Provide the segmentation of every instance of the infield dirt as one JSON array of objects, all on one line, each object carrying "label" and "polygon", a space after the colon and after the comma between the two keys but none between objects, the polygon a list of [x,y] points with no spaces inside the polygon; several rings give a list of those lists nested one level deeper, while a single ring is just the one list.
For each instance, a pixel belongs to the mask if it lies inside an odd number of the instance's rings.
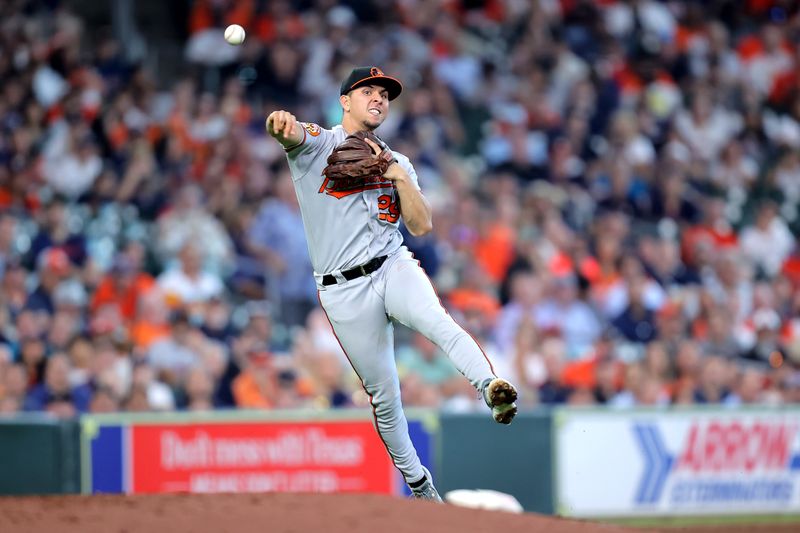
[{"label": "infield dirt", "polygon": [[656,531],[721,533],[726,532],[754,533],[765,532],[788,533],[799,529],[797,524],[710,527],[642,529],[577,521],[531,514],[513,514],[469,509],[376,495],[275,494],[159,495],[128,496],[116,495],[10,497],[0,498],[0,532],[7,533],[251,533],[465,533],[473,532],[590,533],[614,533]]}]

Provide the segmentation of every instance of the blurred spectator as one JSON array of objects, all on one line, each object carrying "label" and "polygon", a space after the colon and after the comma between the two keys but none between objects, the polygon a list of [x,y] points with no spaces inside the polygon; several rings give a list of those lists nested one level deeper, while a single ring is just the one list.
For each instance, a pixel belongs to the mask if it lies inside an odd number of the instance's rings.
[{"label": "blurred spectator", "polygon": [[675,370],[668,353],[665,345],[656,341],[648,344],[645,351],[642,365],[645,372],[656,377],[668,388],[674,378]]},{"label": "blurred spectator", "polygon": [[698,384],[694,391],[694,402],[702,404],[725,402],[731,393],[729,380],[728,363],[721,357],[715,355],[711,355],[704,359],[701,365]]},{"label": "blurred spectator", "polygon": [[222,297],[212,297],[207,304],[203,313],[203,324],[201,329],[206,336],[210,339],[225,343],[229,343],[236,334],[236,330],[231,322],[231,311],[229,303]]},{"label": "blurred spectator", "polygon": [[551,295],[543,303],[540,309],[540,316],[539,327],[543,329],[554,329],[559,331],[565,340],[568,358],[573,359],[584,357],[601,333],[601,324],[595,313],[587,303],[580,299],[578,294],[577,279],[572,275],[553,277],[551,285]]},{"label": "blurred spectator", "polygon": [[540,337],[535,325],[531,319],[523,319],[518,326],[514,345],[513,372],[509,374],[520,391],[520,402],[529,403],[535,403],[538,399],[539,388],[548,380],[547,367],[544,357],[541,352]]},{"label": "blurred spectator", "polygon": [[654,239],[644,236],[640,241],[640,251],[645,268],[666,291],[688,284],[701,284],[701,279],[698,271],[690,268],[681,261],[678,243],[666,238]]},{"label": "blurred spectator", "polygon": [[135,260],[123,252],[115,257],[109,272],[102,280],[94,293],[91,304],[92,310],[97,310],[100,306],[111,305],[117,306],[120,315],[127,321],[131,321],[135,318],[140,299],[154,284],[153,278],[148,274],[140,271],[140,267]]},{"label": "blurred spectator", "polygon": [[746,227],[741,231],[741,245],[744,256],[756,267],[761,275],[770,278],[774,277],[779,271],[795,245],[796,241],[789,230],[787,225],[777,214],[777,207],[773,202],[765,201],[758,209],[754,225]]},{"label": "blurred spectator", "polygon": [[219,275],[228,269],[233,258],[230,238],[218,220],[205,210],[202,204],[202,192],[196,185],[186,185],[177,193],[175,202],[170,209],[159,217],[157,249],[163,262],[168,265],[179,256],[182,262],[184,252],[191,243],[197,246],[202,242],[203,257],[211,273]]},{"label": "blurred spectator", "polygon": [[718,254],[715,261],[713,271],[709,270],[704,281],[707,291],[707,296],[720,306],[725,308],[733,320],[732,325],[748,316],[752,310],[753,300],[753,285],[750,279],[751,274],[742,263],[740,255],[732,250],[729,250]]},{"label": "blurred spectator", "polygon": [[83,126],[70,126],[65,120],[52,124],[49,139],[44,149],[44,177],[55,192],[73,200],[78,198],[88,191],[102,171],[102,161],[99,156],[97,147],[88,129]]},{"label": "blurred spectator", "polygon": [[31,388],[43,382],[48,351],[48,347],[42,339],[35,337],[29,337],[20,340],[19,345],[19,361],[25,366],[28,387]]},{"label": "blurred spectator", "polygon": [[717,161],[712,161],[710,180],[719,190],[728,191],[728,194],[744,195],[748,189],[754,185],[758,174],[758,165],[754,158],[746,153],[744,147],[740,141],[733,139],[726,145]]},{"label": "blurred spectator", "polygon": [[608,405],[619,408],[627,408],[637,406],[664,406],[669,404],[670,398],[665,389],[665,384],[658,375],[654,375],[644,365],[632,364],[626,368],[625,383],[625,389],[611,399]]},{"label": "blurred spectator", "polygon": [[51,248],[43,251],[38,257],[37,265],[38,279],[38,285],[29,295],[24,307],[30,311],[42,312],[51,315],[55,312],[54,294],[59,283],[68,277],[72,271],[72,267],[66,253],[59,248]]},{"label": "blurred spectator", "polygon": [[176,386],[183,383],[191,368],[199,363],[199,355],[197,350],[198,336],[202,337],[201,333],[193,327],[185,311],[176,311],[171,320],[172,327],[170,335],[154,342],[147,351],[147,362],[155,371],[158,378],[170,385]]},{"label": "blurred spectator", "polygon": [[[346,368],[336,354],[323,352],[313,355],[313,363],[308,365],[312,387],[314,392],[313,405],[317,407],[328,408],[346,407],[352,405],[351,393],[348,389],[345,378],[346,372],[350,371],[350,367]],[[404,398],[408,400],[408,405],[427,405],[424,401],[412,396],[408,398],[408,389],[414,387],[405,387],[404,379]],[[422,386],[422,391],[435,391],[435,388]],[[283,382],[284,389],[288,384],[288,380],[278,380]]]},{"label": "blurred spectator", "polygon": [[302,226],[303,224],[291,176],[288,172],[284,171],[277,174],[274,184],[275,197],[264,202],[253,220],[248,232],[248,243],[254,255],[260,259],[267,269],[267,283],[273,298],[277,298],[280,304],[281,320],[292,327],[302,325],[311,309],[316,305],[316,287],[313,281],[313,271],[308,254],[308,249]]},{"label": "blurred spectator", "polygon": [[174,305],[182,305],[205,302],[213,297],[221,295],[224,289],[223,284],[219,276],[203,269],[203,253],[198,244],[188,242],[182,246],[179,256],[180,262],[179,266],[166,271],[157,278],[158,285],[165,295],[168,302]]},{"label": "blurred spectator", "polygon": [[450,306],[463,313],[472,313],[475,318],[479,317],[487,326],[495,320],[500,308],[499,301],[493,290],[492,283],[479,264],[471,263],[466,266],[461,278],[461,284],[449,292],[448,299]]},{"label": "blurred spectator", "polygon": [[539,399],[542,404],[558,404],[565,403],[572,390],[562,382],[564,369],[566,362],[566,347],[563,341],[555,337],[550,337],[543,340],[541,349],[542,355],[546,369],[546,378],[539,387]]},{"label": "blurred spectator", "polygon": [[780,338],[781,321],[779,316],[773,309],[763,308],[755,312],[752,319],[756,337],[751,349],[741,355],[744,360],[766,367],[779,367],[785,362],[786,355],[781,345]]},{"label": "blurred spectator", "polygon": [[631,282],[628,288],[628,305],[626,309],[612,321],[613,326],[628,340],[632,342],[643,343],[647,343],[652,341],[656,338],[655,319],[655,314],[653,310],[646,307],[643,298],[645,281],[642,277]]},{"label": "blurred spectator", "polygon": [[609,357],[599,361],[596,366],[595,375],[596,384],[594,392],[594,395],[597,402],[603,404],[609,403],[619,392],[621,386],[620,363]]},{"label": "blurred spectator", "polygon": [[699,261],[697,249],[698,245],[704,244],[710,246],[713,251],[728,249],[737,245],[738,239],[730,223],[725,215],[725,201],[718,197],[706,197],[703,208],[703,218],[700,223],[692,226],[684,232],[682,243],[684,261],[691,265],[695,265]]},{"label": "blurred spectator", "polygon": [[25,404],[26,393],[28,389],[28,381],[26,371],[24,366],[20,364],[8,364],[4,370],[3,375],[3,380],[1,385],[2,393],[0,396],[0,413],[4,413],[8,414],[22,411]]},{"label": "blurred spectator", "polygon": [[754,368],[747,368],[740,371],[738,374],[734,390],[725,400],[725,404],[731,406],[738,406],[744,404],[758,404],[763,402],[767,397],[763,393],[765,382],[765,376],[762,371]]},{"label": "blurred spectator", "polygon": [[69,382],[70,363],[68,358],[65,354],[60,353],[49,356],[46,366],[44,382],[32,389],[25,398],[24,407],[26,411],[47,411],[61,418],[69,418],[78,413],[83,413],[88,411],[92,393],[87,384],[74,387]]},{"label": "blurred spectator", "polygon": [[61,250],[67,257],[70,262],[79,266],[83,265],[86,257],[86,239],[82,234],[73,232],[73,228],[69,218],[68,207],[63,197],[55,195],[46,206],[40,211],[39,232],[33,237],[26,259],[28,266],[41,265],[43,261],[38,257],[44,250]]},{"label": "blurred spectator", "polygon": [[[615,279],[609,281],[605,289],[604,302],[604,308],[609,317],[613,319],[625,311],[626,307],[632,304],[637,304],[648,311],[656,311],[664,305],[667,297],[663,287],[655,280],[650,278],[644,267],[643,263],[635,255],[619,258],[618,274]],[[640,302],[634,302],[631,295],[632,291]]]},{"label": "blurred spectator", "polygon": [[74,316],[66,312],[58,312],[53,316],[47,338],[47,342],[50,347],[55,350],[65,350],[75,336],[80,333],[80,324]]},{"label": "blurred spectator", "polygon": [[0,211],[0,280],[4,275],[6,268],[14,262],[20,260],[20,255],[15,243],[17,227],[18,223],[17,218],[10,213]]},{"label": "blurred spectator", "polygon": [[532,272],[520,271],[511,276],[510,285],[510,300],[501,310],[496,323],[494,337],[499,350],[508,350],[513,346],[515,333],[524,321],[532,321],[533,325],[539,324],[541,319],[537,312],[540,308],[539,302],[541,297],[541,282]]},{"label": "blurred spectator", "polygon": [[124,410],[130,412],[144,412],[156,410],[149,400],[148,392],[145,388],[138,386],[134,386],[131,391],[130,395],[125,400],[123,407]]},{"label": "blurred spectator", "polygon": [[88,411],[94,414],[119,412],[121,405],[113,390],[106,388],[99,388],[94,390]]},{"label": "blurred spectator", "polygon": [[147,349],[155,342],[169,335],[171,329],[169,311],[165,295],[157,287],[142,294],[137,303],[136,314],[131,324],[130,331],[131,340],[137,348]]},{"label": "blurred spectator", "polygon": [[233,383],[232,388],[236,404],[239,408],[261,408],[266,409],[275,407],[278,395],[278,376],[273,359],[275,355],[254,347],[248,352],[244,367]]},{"label": "blurred spectator", "polygon": [[64,315],[70,318],[74,323],[76,330],[82,330],[85,326],[84,318],[88,304],[88,295],[84,284],[77,278],[73,277],[58,284],[53,294],[53,300],[55,315]]},{"label": "blurred spectator", "polygon": [[13,262],[6,265],[2,278],[0,278],[0,299],[3,303],[2,309],[9,315],[5,320],[10,320],[19,313],[21,312],[29,297],[26,285],[26,271],[21,263]]},{"label": "blurred spectator", "polygon": [[176,403],[172,389],[165,383],[157,378],[155,368],[143,361],[134,366],[132,377],[132,385],[124,404],[125,410],[142,411],[169,411],[175,409]]},{"label": "blurred spectator", "polygon": [[680,137],[690,149],[694,156],[704,161],[708,161],[716,159],[724,147],[742,129],[742,118],[736,113],[732,113],[715,104],[709,91],[704,89],[696,89],[690,96],[689,109],[678,113],[675,119],[676,129]]},{"label": "blurred spectator", "polygon": [[709,309],[706,323],[707,329],[704,340],[701,344],[701,349],[704,355],[711,355],[722,356],[730,360],[737,358],[740,353],[740,348],[733,335],[733,318],[729,309],[721,306],[716,306]]},{"label": "blurred spectator", "polygon": [[189,373],[186,379],[185,387],[186,403],[186,409],[192,411],[204,411],[211,410],[215,407],[213,403],[214,383],[211,375],[203,366],[195,366]]}]

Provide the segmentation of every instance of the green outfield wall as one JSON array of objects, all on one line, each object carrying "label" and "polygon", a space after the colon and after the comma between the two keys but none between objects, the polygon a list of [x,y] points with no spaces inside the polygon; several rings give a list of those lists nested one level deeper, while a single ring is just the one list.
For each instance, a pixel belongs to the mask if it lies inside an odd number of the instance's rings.
[{"label": "green outfield wall", "polygon": [[0,494],[6,495],[75,493],[80,491],[79,429],[78,421],[59,421],[37,416],[27,416],[23,418],[0,419]]},{"label": "green outfield wall", "polygon": [[438,461],[440,474],[436,485],[441,493],[456,489],[490,489],[510,494],[517,498],[526,510],[544,513],[552,513],[554,509],[553,492],[553,476],[552,417],[550,411],[520,413],[509,426],[498,425],[483,413],[466,415],[444,414],[440,416],[439,450]]}]

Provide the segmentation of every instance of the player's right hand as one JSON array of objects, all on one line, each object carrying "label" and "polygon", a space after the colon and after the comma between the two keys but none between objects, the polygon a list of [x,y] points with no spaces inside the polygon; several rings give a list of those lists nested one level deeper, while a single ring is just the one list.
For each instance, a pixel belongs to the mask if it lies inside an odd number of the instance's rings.
[{"label": "player's right hand", "polygon": [[295,141],[298,131],[297,119],[294,115],[287,111],[281,110],[271,112],[267,118],[266,125],[268,133],[280,142],[291,141]]}]

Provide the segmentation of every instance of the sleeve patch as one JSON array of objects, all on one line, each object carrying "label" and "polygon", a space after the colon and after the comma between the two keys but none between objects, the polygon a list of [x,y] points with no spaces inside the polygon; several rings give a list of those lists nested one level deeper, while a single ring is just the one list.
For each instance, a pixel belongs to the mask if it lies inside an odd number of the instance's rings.
[{"label": "sleeve patch", "polygon": [[303,123],[303,127],[308,133],[310,135],[313,137],[320,135],[321,131],[320,126],[314,123]]}]

